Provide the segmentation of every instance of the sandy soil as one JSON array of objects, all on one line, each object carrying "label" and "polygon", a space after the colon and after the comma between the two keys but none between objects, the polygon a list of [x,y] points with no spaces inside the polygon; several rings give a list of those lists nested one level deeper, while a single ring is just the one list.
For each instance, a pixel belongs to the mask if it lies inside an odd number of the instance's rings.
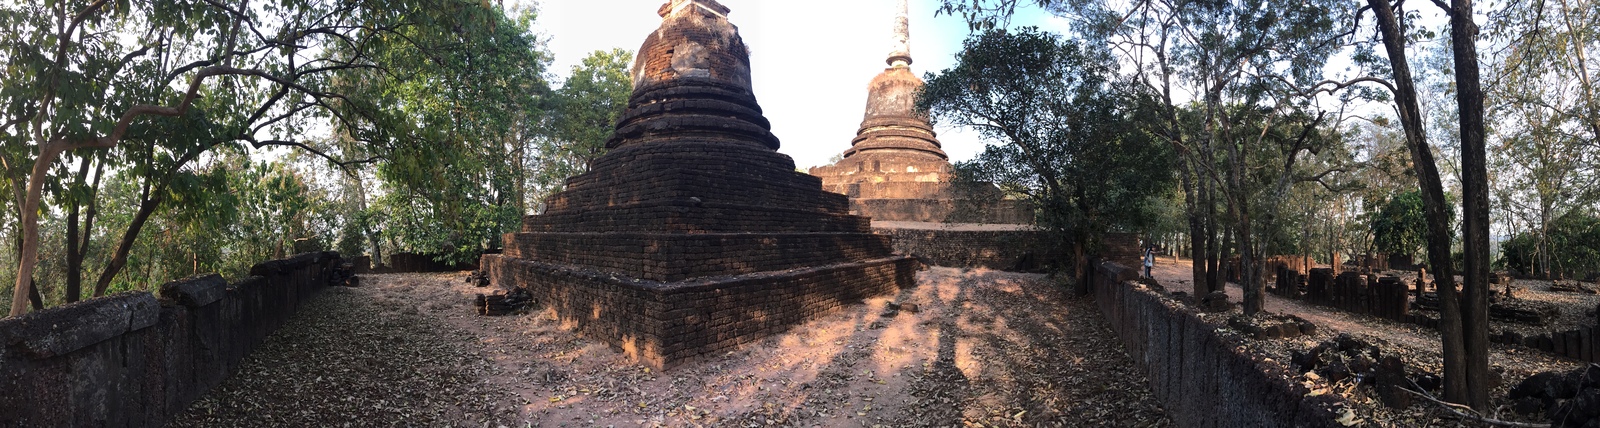
[{"label": "sandy soil", "polygon": [[[564,329],[549,311],[502,317],[473,316],[470,296],[486,291],[463,282],[464,273],[369,275],[361,288],[330,290],[245,363],[239,374],[194,406],[176,426],[262,425],[313,422],[318,425],[599,426],[1171,426],[1146,387],[1146,377],[1133,365],[1090,300],[1072,299],[1044,276],[993,271],[932,268],[918,274],[919,286],[888,297],[871,299],[729,353],[662,372],[634,364],[605,345]],[[414,360],[391,356],[391,349],[428,348],[442,357]],[[922,310],[888,315],[884,309],[890,301],[917,304]],[[369,373],[415,373],[414,378],[374,376]],[[392,407],[414,408],[407,412],[375,411]]]}]

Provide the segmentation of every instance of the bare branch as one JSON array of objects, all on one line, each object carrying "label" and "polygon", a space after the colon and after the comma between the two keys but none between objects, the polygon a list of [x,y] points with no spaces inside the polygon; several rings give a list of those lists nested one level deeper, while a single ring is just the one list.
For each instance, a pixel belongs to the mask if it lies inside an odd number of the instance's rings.
[{"label": "bare branch", "polygon": [[[1392,93],[1397,91],[1396,87],[1390,82],[1384,79],[1372,76],[1365,76],[1342,82],[1331,80],[1326,80],[1316,83],[1306,91],[1296,94],[1302,97],[1309,97],[1317,95],[1318,93],[1325,92],[1331,95],[1340,90],[1353,85],[1363,83],[1376,83],[1386,88]],[[1281,76],[1275,76],[1286,84],[1292,84],[1286,80]],[[1324,88],[1325,85],[1332,85],[1332,88]]]},{"label": "bare branch", "polygon": [[366,159],[341,161],[309,145],[300,142],[281,140],[257,140],[251,137],[246,136],[244,140],[250,142],[254,148],[259,149],[270,146],[279,146],[296,147],[311,153],[317,156],[327,160],[342,169],[346,168],[351,165],[376,163],[384,158],[381,156],[374,156]]},{"label": "bare branch", "polygon": [[[1409,388],[1398,388],[1401,390],[1418,397],[1422,398],[1439,406],[1459,417],[1484,423],[1495,426],[1522,428],[1551,428],[1551,424],[1542,424],[1507,421],[1491,418],[1482,415],[1467,406],[1438,400],[1431,395],[1415,391]],[[1420,390],[1416,385],[1413,381],[1413,386]]]}]

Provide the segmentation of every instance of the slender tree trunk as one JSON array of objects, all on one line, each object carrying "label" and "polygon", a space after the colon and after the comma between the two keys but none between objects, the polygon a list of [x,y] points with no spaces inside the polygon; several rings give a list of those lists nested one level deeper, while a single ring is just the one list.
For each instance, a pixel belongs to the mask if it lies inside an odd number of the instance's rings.
[{"label": "slender tree trunk", "polygon": [[[1235,226],[1227,222],[1222,222],[1222,231],[1218,243],[1218,256],[1219,263],[1216,268],[1219,280],[1216,284],[1214,290],[1220,290],[1225,291],[1225,287],[1230,278],[1227,274],[1230,259],[1239,255],[1238,237],[1235,233]],[[1241,269],[1238,273],[1243,284],[1243,267],[1242,263],[1235,269]],[[1229,212],[1231,216],[1232,209],[1230,207]]]},{"label": "slender tree trunk", "polygon": [[1205,220],[1205,241],[1207,258],[1205,262],[1206,266],[1206,278],[1209,291],[1225,290],[1226,278],[1222,278],[1221,265],[1221,257],[1215,209],[1215,190],[1211,180],[1202,180],[1203,200],[1202,212]]},{"label": "slender tree trunk", "polygon": [[112,258],[105,269],[97,280],[94,294],[96,297],[104,295],[115,276],[119,274],[126,265],[129,253],[137,237],[149,218],[161,202],[160,198],[151,198],[142,202],[133,219],[118,245]]},{"label": "slender tree trunk", "polygon": [[72,148],[63,143],[51,142],[40,142],[40,151],[28,180],[26,196],[21,212],[22,245],[13,297],[13,304],[10,312],[10,316],[19,316],[27,312],[27,299],[33,287],[32,280],[37,263],[37,251],[39,243],[38,222],[38,214],[43,184],[50,166],[56,161],[61,153]]},{"label": "slender tree trunk", "polygon": [[[65,302],[70,303],[78,301],[82,294],[82,267],[83,255],[77,251],[79,239],[79,225],[81,202],[75,193],[67,198],[67,219],[65,248],[66,252],[66,273]],[[72,184],[72,189],[80,189],[84,186],[92,159],[91,155],[81,158],[78,172]]]},{"label": "slender tree trunk", "polygon": [[1185,201],[1187,212],[1189,231],[1188,235],[1189,241],[1188,249],[1191,257],[1192,287],[1193,297],[1198,300],[1210,291],[1207,281],[1205,265],[1207,257],[1205,253],[1204,236],[1204,230],[1198,203],[1196,179],[1192,165],[1187,161],[1180,161],[1183,166],[1182,179],[1185,190]]},{"label": "slender tree trunk", "polygon": [[1473,385],[1469,383],[1460,302],[1454,281],[1454,269],[1450,257],[1451,235],[1449,231],[1449,215],[1451,208],[1446,204],[1441,178],[1424,130],[1415,86],[1405,54],[1405,35],[1390,3],[1386,0],[1367,0],[1375,13],[1378,24],[1393,71],[1396,107],[1403,126],[1424,202],[1427,232],[1428,259],[1435,275],[1441,309],[1440,329],[1444,367],[1445,400],[1456,403],[1467,403]]},{"label": "slender tree trunk", "polygon": [[28,298],[33,310],[43,310],[45,307],[42,297],[38,289],[36,281],[30,280],[30,285],[28,294]]},{"label": "slender tree trunk", "polygon": [[1476,46],[1478,28],[1473,20],[1472,0],[1453,0],[1450,9],[1452,45],[1454,54],[1456,89],[1460,127],[1462,159],[1464,251],[1464,301],[1462,313],[1469,405],[1480,411],[1489,410],[1488,333],[1488,317],[1490,224],[1483,98]]}]

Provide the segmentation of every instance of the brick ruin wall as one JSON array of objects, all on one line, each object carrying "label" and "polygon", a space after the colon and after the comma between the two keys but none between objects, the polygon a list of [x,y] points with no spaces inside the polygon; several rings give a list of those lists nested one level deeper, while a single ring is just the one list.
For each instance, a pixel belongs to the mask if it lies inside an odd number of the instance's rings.
[{"label": "brick ruin wall", "polygon": [[999,224],[1031,224],[1034,218],[1033,211],[1024,201],[1014,200],[920,199],[859,199],[851,199],[851,213],[883,221],[904,221]]},{"label": "brick ruin wall", "polygon": [[214,273],[165,283],[156,295],[146,292],[129,292],[91,299],[0,321],[0,426],[161,426],[236,371],[244,358],[290,318],[298,307],[329,284],[333,270],[343,262],[336,253],[318,252],[261,263],[252,268],[250,277],[230,283]]},{"label": "brick ruin wall", "polygon": [[894,251],[899,254],[913,255],[926,264],[945,267],[980,268],[1020,272],[1042,272],[1064,256],[1059,246],[1050,245],[1044,231],[1030,230],[990,230],[970,231],[958,230],[874,227],[874,232],[892,237]]},{"label": "brick ruin wall", "polygon": [[1312,268],[1309,275],[1301,275],[1298,270],[1281,264],[1276,269],[1276,276],[1269,291],[1283,297],[1334,308],[1349,312],[1368,315],[1400,322],[1419,322],[1419,318],[1410,312],[1410,286],[1399,278],[1391,276],[1365,275],[1355,272],[1344,272],[1336,274],[1333,268]]},{"label": "brick ruin wall", "polygon": [[668,283],[622,279],[610,274],[498,255],[486,255],[480,263],[494,284],[516,284],[528,288],[567,325],[614,346],[627,355],[658,368],[666,368],[707,355],[714,355],[770,335],[780,333],[796,324],[825,315],[845,305],[857,303],[866,298],[889,294],[914,285],[917,260],[903,256],[811,268]]},{"label": "brick ruin wall", "polygon": [[1138,275],[1133,269],[1112,262],[1100,262],[1095,268],[1090,281],[1097,304],[1135,362],[1145,369],[1153,392],[1171,419],[1184,427],[1337,427],[1335,409],[1344,405],[1333,393],[1308,397],[1309,389],[1290,381],[1291,372],[1248,350],[1241,339],[1218,334],[1219,327],[1202,320],[1195,311],[1131,280]]},{"label": "brick ruin wall", "polygon": [[868,258],[874,254],[888,254],[891,250],[889,239],[883,236],[863,233],[720,233],[672,234],[616,232],[612,233],[552,233],[507,235],[505,254],[512,257],[549,263],[586,265],[637,278],[670,282],[696,277],[734,273],[741,274],[792,269],[831,263],[843,256],[853,260]]},{"label": "brick ruin wall", "polygon": [[1510,330],[1490,336],[1490,342],[1514,345],[1520,345],[1545,352],[1578,360],[1595,363],[1600,363],[1600,327],[1592,326],[1585,326],[1577,329],[1557,331],[1553,331],[1537,335],[1525,336]]}]

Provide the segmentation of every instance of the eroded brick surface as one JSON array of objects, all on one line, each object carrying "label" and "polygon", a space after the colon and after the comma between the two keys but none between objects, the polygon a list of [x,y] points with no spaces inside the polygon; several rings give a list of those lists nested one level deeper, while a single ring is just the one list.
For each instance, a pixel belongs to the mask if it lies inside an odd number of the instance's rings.
[{"label": "eroded brick surface", "polygon": [[836,164],[811,168],[808,173],[821,178],[823,187],[831,192],[847,195],[850,199],[851,213],[883,221],[942,222],[1021,224],[1032,223],[1032,209],[1021,201],[1004,198],[999,189],[989,183],[953,184],[951,164],[926,116],[915,108],[916,99],[925,83],[910,70],[911,58],[909,50],[906,14],[903,9],[895,22],[897,47],[886,60],[889,66],[869,83],[864,118],[850,147]]},{"label": "eroded brick surface", "polygon": [[847,197],[822,190],[821,179],[795,171],[792,159],[775,151],[779,144],[750,89],[748,52],[727,17],[728,9],[712,0],[674,0],[662,6],[663,25],[646,39],[634,68],[635,90],[607,146],[613,150],[591,163],[590,172],[568,179],[565,190],[548,198],[545,213],[525,218],[521,232],[505,235],[505,255],[486,255],[480,264],[497,287],[526,286],[564,320],[646,363],[668,366],[755,340],[849,303],[911,286],[917,263],[912,257],[894,255],[889,236],[871,234],[869,219],[850,214]]}]

